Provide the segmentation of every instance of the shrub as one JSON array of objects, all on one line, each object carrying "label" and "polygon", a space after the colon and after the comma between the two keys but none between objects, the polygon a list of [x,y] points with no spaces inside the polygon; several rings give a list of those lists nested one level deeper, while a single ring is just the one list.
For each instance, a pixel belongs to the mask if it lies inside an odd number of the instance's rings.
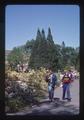
[{"label": "shrub", "polygon": [[[19,73],[15,71],[6,71],[6,78],[5,83],[6,97],[5,95],[6,100],[6,111],[9,112],[15,112],[17,111],[26,104],[26,105],[30,105],[35,103],[36,102],[37,102],[42,98],[44,97],[47,90],[47,85],[44,79],[46,72],[47,71],[43,68],[40,69],[35,71],[36,70],[31,70],[30,72],[26,73]],[[7,107],[9,107],[9,109],[8,111]]]}]

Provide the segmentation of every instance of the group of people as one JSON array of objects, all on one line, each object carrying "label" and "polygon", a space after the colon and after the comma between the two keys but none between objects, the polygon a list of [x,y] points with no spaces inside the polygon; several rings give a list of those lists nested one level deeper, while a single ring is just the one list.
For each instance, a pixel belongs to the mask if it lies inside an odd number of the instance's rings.
[{"label": "group of people", "polygon": [[[73,78],[72,71],[70,70],[67,71],[66,70],[61,80],[59,81],[61,81],[63,90],[62,99],[63,100],[68,99],[66,100],[71,101],[70,87],[71,83],[73,82]],[[48,84],[48,86],[49,98],[51,102],[54,101],[54,92],[56,84],[57,86],[58,79],[57,81],[57,76],[56,75],[52,69],[53,68],[49,68],[47,71],[45,79]],[[65,96],[67,93],[67,99]]]},{"label": "group of people", "polygon": [[16,67],[17,72],[27,72],[28,70],[28,65],[26,64],[17,64],[17,69]]}]

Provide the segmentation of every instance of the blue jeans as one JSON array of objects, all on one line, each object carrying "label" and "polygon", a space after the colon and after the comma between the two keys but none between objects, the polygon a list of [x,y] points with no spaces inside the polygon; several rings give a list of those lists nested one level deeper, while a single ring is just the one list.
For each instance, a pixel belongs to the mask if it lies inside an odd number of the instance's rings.
[{"label": "blue jeans", "polygon": [[54,95],[54,87],[51,86],[53,85],[48,85],[49,98],[51,101],[53,99]]},{"label": "blue jeans", "polygon": [[66,91],[67,93],[67,98],[70,99],[71,99],[70,92],[70,84],[63,84],[63,97],[61,98],[65,99]]}]

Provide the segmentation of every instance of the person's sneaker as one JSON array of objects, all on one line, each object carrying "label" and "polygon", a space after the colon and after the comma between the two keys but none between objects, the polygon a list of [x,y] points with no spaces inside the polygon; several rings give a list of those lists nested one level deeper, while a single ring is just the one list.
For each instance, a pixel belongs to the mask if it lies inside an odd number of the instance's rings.
[{"label": "person's sneaker", "polygon": [[65,100],[67,98],[62,98],[62,100]]},{"label": "person's sneaker", "polygon": [[51,99],[50,102],[54,102],[54,99]]},{"label": "person's sneaker", "polygon": [[52,102],[52,99],[50,99],[50,102]]},{"label": "person's sneaker", "polygon": [[71,102],[71,99],[66,99],[70,102]]}]

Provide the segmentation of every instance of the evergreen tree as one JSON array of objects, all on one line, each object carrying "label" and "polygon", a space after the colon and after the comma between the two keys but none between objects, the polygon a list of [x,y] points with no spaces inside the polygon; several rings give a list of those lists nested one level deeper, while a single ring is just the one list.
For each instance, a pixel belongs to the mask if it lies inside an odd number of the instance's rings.
[{"label": "evergreen tree", "polygon": [[37,33],[36,40],[41,40],[42,36],[40,31],[38,27]]},{"label": "evergreen tree", "polygon": [[65,48],[65,44],[63,40],[62,44],[62,48]]},{"label": "evergreen tree", "polygon": [[29,66],[33,68],[37,68],[40,67],[40,57],[39,53],[40,55],[40,50],[39,50],[41,45],[42,37],[40,30],[38,28],[36,38],[34,45],[32,49],[32,52],[30,57]]},{"label": "evergreen tree", "polygon": [[50,44],[54,44],[53,37],[52,36],[50,26],[48,29],[47,41],[48,40]]},{"label": "evergreen tree", "polygon": [[46,41],[45,32],[42,28],[42,31],[40,35],[40,31],[41,30],[37,31],[37,35],[34,45],[30,59],[29,65],[31,65],[29,66],[35,68],[44,67],[48,67],[50,66],[54,68],[54,70],[62,69],[61,68],[61,56],[62,58],[61,53],[61,48],[60,46],[56,46],[53,41],[50,28],[49,27],[49,31],[48,36]]},{"label": "evergreen tree", "polygon": [[48,46],[49,41],[46,40],[45,33],[44,29],[43,28],[41,33],[40,35],[40,31],[41,30],[37,31],[37,35],[35,43],[33,49],[30,59],[30,64],[28,64],[32,67],[36,67],[35,68],[40,67],[44,66],[42,67],[46,67],[50,66],[50,65],[52,61],[51,59],[52,59],[53,54],[52,50],[53,52],[53,47],[52,46]]},{"label": "evergreen tree", "polygon": [[46,40],[45,33],[44,29],[42,29],[42,34],[41,32],[42,36],[42,39],[45,40]]}]

